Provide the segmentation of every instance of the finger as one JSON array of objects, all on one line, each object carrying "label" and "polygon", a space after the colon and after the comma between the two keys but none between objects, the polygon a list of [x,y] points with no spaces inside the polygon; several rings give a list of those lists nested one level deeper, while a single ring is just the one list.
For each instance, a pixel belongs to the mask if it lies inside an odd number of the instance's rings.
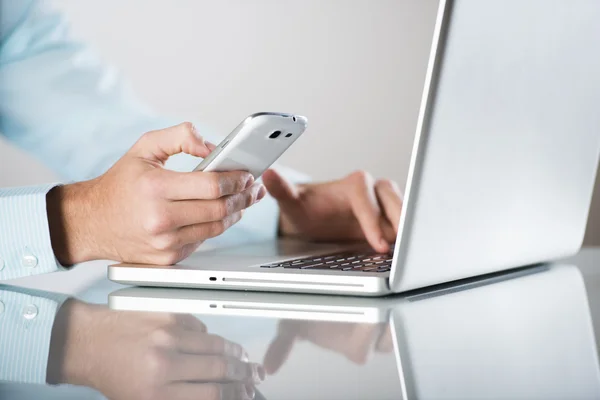
[{"label": "finger", "polygon": [[205,144],[207,148],[211,151],[213,151],[218,147],[215,144],[209,141],[205,141]]},{"label": "finger", "polygon": [[374,324],[364,324],[315,321],[316,322],[305,323],[306,331],[299,336],[321,347],[332,350],[336,352],[344,355],[350,360],[359,364],[363,364],[367,361],[378,325]]},{"label": "finger", "polygon": [[381,335],[378,339],[375,346],[376,351],[386,353],[390,353],[393,349],[393,345],[392,330],[390,325],[386,325],[383,330]]},{"label": "finger", "polygon": [[373,178],[367,173],[361,171],[351,174],[347,179],[350,186],[350,199],[353,212],[360,225],[364,235],[369,243],[376,251],[384,253],[389,251],[389,244],[385,239],[380,224],[380,218],[382,214],[378,204],[374,188]]},{"label": "finger", "polygon": [[168,372],[170,381],[222,382],[228,382],[232,381],[260,383],[264,377],[264,371],[258,371],[262,367],[257,364],[243,362],[236,358],[217,355],[201,355],[177,353],[170,356],[174,357]]},{"label": "finger", "polygon": [[393,243],[396,239],[397,235],[397,231],[385,217],[381,217],[380,220],[380,226],[382,230],[383,234],[383,236],[388,243]]},{"label": "finger", "polygon": [[192,332],[196,336],[198,332],[203,333],[207,332],[207,328],[205,324],[193,315],[187,314],[175,314],[174,318],[175,318],[176,323],[180,325],[185,329]]},{"label": "finger", "polygon": [[280,174],[273,169],[269,169],[263,173],[262,178],[264,184],[269,194],[279,201],[292,201],[298,199],[298,190],[296,186],[287,180]]},{"label": "finger", "polygon": [[195,332],[189,331],[180,331],[177,343],[177,348],[181,353],[215,355],[220,355],[234,358],[246,362],[248,361],[248,355],[241,345],[230,341],[218,335],[210,334],[199,335]]},{"label": "finger", "polygon": [[184,200],[171,202],[166,205],[166,211],[173,227],[178,227],[222,220],[228,216],[245,209],[249,207],[262,199],[266,193],[266,190],[262,184],[256,184],[240,193],[222,197],[215,200]]},{"label": "finger", "polygon": [[162,164],[171,156],[182,152],[199,157],[205,157],[210,153],[210,149],[206,145],[204,140],[191,122],[185,122],[165,129],[146,132],[135,144],[129,152],[135,156],[158,162]]},{"label": "finger", "polygon": [[172,200],[204,200],[217,199],[221,197],[238,193],[251,187],[254,183],[254,178],[250,173],[243,171],[213,172],[204,172],[200,171],[188,172],[178,172],[164,169],[160,171],[160,179],[165,198]]},{"label": "finger", "polygon": [[199,242],[211,238],[216,237],[222,234],[241,219],[243,212],[242,210],[224,218],[222,220],[185,226],[178,229],[176,234],[177,240],[177,248],[187,244]]},{"label": "finger", "polygon": [[180,382],[176,382],[168,385],[164,391],[164,396],[158,397],[173,400],[196,400],[200,399],[205,400],[252,400],[255,395],[255,391],[252,385],[250,385],[238,382],[234,383],[202,383]]},{"label": "finger", "polygon": [[295,321],[283,320],[280,323],[277,335],[271,342],[265,354],[264,360],[263,362],[266,372],[271,375],[275,374],[283,365],[288,358],[293,348],[296,338],[296,334],[293,329],[289,329],[290,325],[296,326]]},{"label": "finger", "polygon": [[396,233],[397,233],[399,224],[402,206],[401,193],[396,183],[390,180],[378,180],[375,184],[375,189],[378,200],[384,212],[386,219],[390,222]]},{"label": "finger", "polygon": [[346,344],[344,354],[352,361],[358,364],[365,364],[368,360],[370,353],[372,344],[374,340],[374,336],[377,331],[377,324],[356,324],[351,331],[349,337],[345,342]]}]

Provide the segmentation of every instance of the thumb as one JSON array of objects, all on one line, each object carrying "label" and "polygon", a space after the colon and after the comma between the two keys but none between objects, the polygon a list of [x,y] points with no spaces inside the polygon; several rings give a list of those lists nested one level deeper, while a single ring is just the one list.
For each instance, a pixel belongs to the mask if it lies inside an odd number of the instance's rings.
[{"label": "thumb", "polygon": [[136,156],[163,164],[169,157],[179,153],[184,153],[199,157],[205,157],[210,153],[211,149],[190,122],[186,122],[164,129],[147,132],[135,143],[130,152]]},{"label": "thumb", "polygon": [[273,169],[269,169],[263,173],[262,177],[263,183],[268,191],[277,201],[296,200],[298,197],[298,191],[295,185],[291,183],[285,178]]}]

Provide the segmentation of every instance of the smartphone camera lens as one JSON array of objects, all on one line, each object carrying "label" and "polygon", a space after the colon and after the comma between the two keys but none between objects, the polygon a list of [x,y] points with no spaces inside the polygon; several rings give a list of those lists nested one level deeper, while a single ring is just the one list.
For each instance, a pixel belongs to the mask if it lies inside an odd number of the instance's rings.
[{"label": "smartphone camera lens", "polygon": [[281,132],[281,131],[276,130],[278,131],[275,131],[269,135],[270,140],[271,139],[274,139],[280,136]]}]

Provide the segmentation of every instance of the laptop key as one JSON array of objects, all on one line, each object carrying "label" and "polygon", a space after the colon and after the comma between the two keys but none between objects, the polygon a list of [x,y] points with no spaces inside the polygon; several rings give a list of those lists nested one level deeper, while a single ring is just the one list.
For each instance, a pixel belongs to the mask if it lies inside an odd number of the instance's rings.
[{"label": "laptop key", "polygon": [[308,265],[303,265],[299,268],[304,269],[312,268],[318,266],[324,266],[326,265],[320,262],[316,262],[318,263],[306,264]]},{"label": "laptop key", "polygon": [[335,269],[335,267],[332,267],[328,264],[323,264],[319,265],[302,268],[303,269],[309,269],[328,270]]},{"label": "laptop key", "polygon": [[368,265],[363,265],[365,266],[358,266],[354,268],[353,269],[353,270],[360,271],[364,271],[377,269],[377,267],[372,265],[366,266]]}]

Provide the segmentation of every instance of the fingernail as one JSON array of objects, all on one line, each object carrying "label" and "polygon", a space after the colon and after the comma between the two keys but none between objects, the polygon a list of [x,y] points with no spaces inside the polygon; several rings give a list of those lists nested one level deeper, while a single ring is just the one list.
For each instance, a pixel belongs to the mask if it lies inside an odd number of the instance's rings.
[{"label": "fingernail", "polygon": [[240,345],[229,341],[225,341],[225,354],[235,358],[242,359],[242,358],[245,353],[245,352]]},{"label": "fingernail", "polygon": [[259,375],[259,376],[263,382],[266,378],[266,373],[265,369],[262,365],[258,365],[257,367]]},{"label": "fingernail", "polygon": [[252,367],[253,381],[256,385],[264,380],[264,368],[261,375],[261,371],[258,370],[263,368],[260,365],[252,363]]},{"label": "fingernail", "polygon": [[252,400],[255,396],[255,390],[252,385],[248,384],[246,384],[245,387],[248,398]]},{"label": "fingernail", "polygon": [[261,186],[258,192],[257,197],[257,202],[264,198],[267,192],[267,191],[264,185],[261,185]]},{"label": "fingernail", "polygon": [[245,362],[249,362],[249,356],[247,352],[245,351],[244,350],[241,357],[241,361]]},{"label": "fingernail", "polygon": [[244,368],[242,363],[242,365],[238,364],[240,363],[228,362],[227,365],[227,369],[225,378],[228,379],[233,380],[238,379],[238,378],[241,374],[239,369]]},{"label": "fingernail", "polygon": [[379,242],[379,244],[381,247],[382,251],[384,251],[384,252],[389,250],[389,245],[387,241],[383,238],[381,238]]},{"label": "fingernail", "polygon": [[192,125],[191,128],[192,132],[197,139],[203,140],[203,138],[198,131],[195,125]]},{"label": "fingernail", "polygon": [[245,184],[244,190],[249,189],[254,183],[254,178],[251,174]]},{"label": "fingernail", "polygon": [[212,151],[216,149],[217,146],[211,142],[207,141],[205,141],[205,144],[208,149]]}]

